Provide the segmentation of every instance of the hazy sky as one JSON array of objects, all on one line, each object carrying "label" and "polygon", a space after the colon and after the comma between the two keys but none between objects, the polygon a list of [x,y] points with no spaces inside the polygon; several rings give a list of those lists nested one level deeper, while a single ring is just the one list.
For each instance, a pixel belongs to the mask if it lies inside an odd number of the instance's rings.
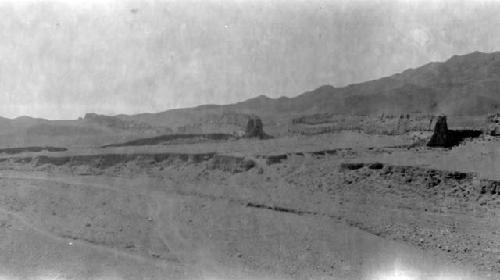
[{"label": "hazy sky", "polygon": [[263,94],[273,97],[294,96],[325,84],[336,86],[378,78],[432,61],[444,60],[455,54],[462,54],[474,51],[500,51],[500,2],[468,1],[321,1],[317,0],[257,1],[134,1],[0,1],[0,115],[7,117],[26,115],[55,119],[74,119],[88,111],[106,114],[153,112],[208,103],[231,103]]}]

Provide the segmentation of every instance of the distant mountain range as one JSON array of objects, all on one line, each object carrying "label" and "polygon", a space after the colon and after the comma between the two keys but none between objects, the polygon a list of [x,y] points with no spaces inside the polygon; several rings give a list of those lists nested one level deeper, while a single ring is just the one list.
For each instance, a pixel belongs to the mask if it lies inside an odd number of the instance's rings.
[{"label": "distant mountain range", "polygon": [[55,136],[69,139],[77,135],[83,144],[88,143],[87,138],[100,145],[107,141],[129,139],[138,134],[147,135],[176,132],[188,133],[197,132],[231,132],[244,128],[247,115],[258,115],[263,119],[265,126],[273,127],[273,130],[279,130],[282,124],[296,117],[321,113],[353,115],[406,114],[439,114],[477,116],[497,112],[500,107],[500,52],[488,53],[475,52],[465,55],[456,55],[444,62],[434,62],[387,77],[339,88],[327,85],[291,98],[286,97],[272,98],[261,96],[229,105],[202,105],[194,108],[176,109],[158,113],[148,113],[133,115],[106,116],[94,114],[89,114],[81,120],[67,121],[51,121],[26,117],[12,119],[0,118],[0,145],[35,144],[40,146],[44,143],[26,143],[27,136],[34,140],[45,137],[48,141]]},{"label": "distant mountain range", "polygon": [[240,112],[253,113],[261,115],[327,113],[363,115],[374,115],[384,113],[421,113],[459,115],[481,115],[498,110],[500,105],[500,52],[490,53],[475,52],[466,55],[454,56],[444,62],[432,62],[415,69],[410,69],[392,76],[339,88],[326,85],[292,98],[283,98],[273,99],[262,96],[239,103],[223,106]]},{"label": "distant mountain range", "polygon": [[265,119],[278,119],[292,116],[325,113],[364,115],[421,113],[429,114],[464,115],[476,116],[496,112],[500,107],[500,52],[488,53],[474,52],[466,55],[456,55],[444,62],[432,62],[415,69],[409,69],[401,73],[375,80],[338,88],[329,85],[325,85],[292,98],[283,97],[274,99],[262,95],[242,102],[226,105],[204,105],[193,108],[171,110],[160,113],[132,115],[128,116],[122,115],[117,117],[125,119],[131,119],[155,125],[164,124],[175,127],[177,122],[182,123],[191,121],[205,114],[219,114],[225,112],[233,112],[258,115]]}]

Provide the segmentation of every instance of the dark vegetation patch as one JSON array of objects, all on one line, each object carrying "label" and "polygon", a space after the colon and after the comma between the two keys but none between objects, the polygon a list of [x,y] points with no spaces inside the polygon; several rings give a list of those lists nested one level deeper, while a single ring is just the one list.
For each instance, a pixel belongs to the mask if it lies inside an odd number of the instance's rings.
[{"label": "dark vegetation patch", "polygon": [[24,147],[8,148],[0,149],[0,153],[11,154],[16,154],[26,152],[39,152],[43,151],[54,152],[68,151],[67,150],[66,148],[58,147],[44,146],[46,147],[35,146],[32,146],[28,147]]},{"label": "dark vegetation patch", "polygon": [[170,134],[149,138],[143,138],[130,141],[122,143],[105,145],[101,148],[115,147],[132,146],[151,145],[168,144],[173,144],[182,143],[183,140],[194,140],[195,142],[216,141],[223,141],[235,139],[235,136],[231,134],[215,133],[210,134]]}]

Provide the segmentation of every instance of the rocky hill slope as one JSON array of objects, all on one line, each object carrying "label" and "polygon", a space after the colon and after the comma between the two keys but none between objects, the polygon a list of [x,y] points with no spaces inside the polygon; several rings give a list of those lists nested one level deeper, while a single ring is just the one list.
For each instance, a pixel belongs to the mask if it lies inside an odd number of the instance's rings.
[{"label": "rocky hill slope", "polygon": [[475,52],[464,55],[456,55],[444,62],[432,62],[422,66],[376,80],[355,84],[340,88],[326,85],[291,98],[285,97],[274,99],[262,95],[242,102],[226,105],[205,105],[193,108],[173,110],[154,114],[143,114],[127,116],[123,115],[119,118],[139,120],[150,124],[184,122],[207,114],[212,115],[230,111],[248,114],[256,114],[266,119],[278,119],[284,116],[323,113],[366,115],[414,113],[460,115],[481,115],[496,111],[500,105],[500,52],[488,53]]}]

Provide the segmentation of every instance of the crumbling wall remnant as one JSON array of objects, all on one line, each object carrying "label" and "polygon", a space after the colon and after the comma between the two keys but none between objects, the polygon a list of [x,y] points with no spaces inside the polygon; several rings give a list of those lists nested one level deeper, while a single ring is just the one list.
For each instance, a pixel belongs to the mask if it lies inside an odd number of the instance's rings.
[{"label": "crumbling wall remnant", "polygon": [[248,121],[245,133],[245,137],[247,138],[251,138],[266,139],[271,137],[265,133],[263,129],[263,125],[262,121],[259,117],[255,116],[248,118]]},{"label": "crumbling wall remnant", "polygon": [[432,147],[448,147],[450,141],[449,136],[449,132],[447,124],[447,120],[446,116],[439,116],[434,127],[434,131],[432,136],[430,140],[427,145],[427,146]]}]

